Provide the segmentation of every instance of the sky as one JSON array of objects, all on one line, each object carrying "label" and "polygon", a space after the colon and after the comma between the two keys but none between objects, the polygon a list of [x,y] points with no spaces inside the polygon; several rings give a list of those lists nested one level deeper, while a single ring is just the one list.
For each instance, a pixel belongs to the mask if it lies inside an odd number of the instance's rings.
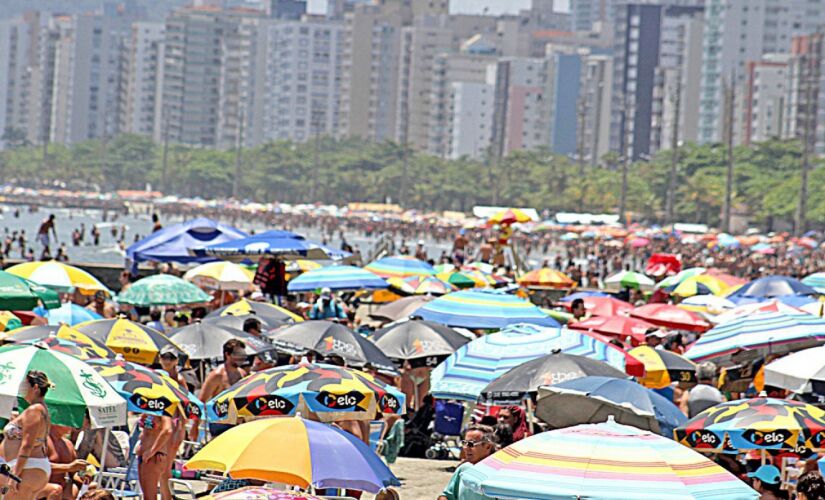
[{"label": "sky", "polygon": [[[489,10],[489,14],[494,15],[505,13],[515,13],[522,9],[529,7],[531,0],[451,0],[451,11],[459,13],[482,13],[486,6]],[[325,12],[326,0],[309,0],[309,10],[312,12]],[[566,11],[568,7],[568,0],[556,0],[555,7],[557,11]]]}]

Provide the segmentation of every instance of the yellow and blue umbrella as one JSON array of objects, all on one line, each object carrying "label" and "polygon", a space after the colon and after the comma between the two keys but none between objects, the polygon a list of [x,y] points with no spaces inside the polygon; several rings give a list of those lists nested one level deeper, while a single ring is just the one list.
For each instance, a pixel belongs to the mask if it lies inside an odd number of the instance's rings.
[{"label": "yellow and blue umbrella", "polygon": [[691,385],[696,383],[696,364],[689,360],[671,351],[654,349],[644,344],[631,350],[627,353],[641,361],[645,367],[645,375],[638,379],[639,383],[647,388],[659,389],[670,386],[674,382],[684,385]]},{"label": "yellow and blue umbrella", "polygon": [[334,290],[385,289],[389,284],[382,278],[367,270],[347,265],[340,265],[336,266],[329,266],[306,272],[288,282],[288,290],[292,292],[306,292],[327,288]]},{"label": "yellow and blue umbrella", "polygon": [[670,291],[674,295],[682,297],[689,297],[697,295],[721,295],[728,287],[724,282],[710,275],[700,275],[687,278],[673,288],[665,288],[666,291]]},{"label": "yellow and blue umbrella", "polygon": [[85,361],[93,359],[114,359],[117,355],[108,348],[94,344],[88,344],[54,336],[50,336],[43,339],[23,341],[21,344],[34,345],[45,347],[50,350],[61,352],[75,357]]},{"label": "yellow and blue umbrella", "polygon": [[394,277],[401,278],[406,278],[412,276],[431,276],[436,274],[435,269],[428,263],[411,256],[398,255],[398,256],[385,257],[371,263],[363,268],[385,279]]},{"label": "yellow and blue umbrella", "polygon": [[35,326],[29,326],[16,330],[6,337],[5,341],[11,343],[35,342],[52,338],[71,341],[83,345],[93,346],[98,357],[109,358],[108,352],[112,352],[104,343],[76,330],[76,329],[67,325],[37,325]]},{"label": "yellow and blue umbrella", "polygon": [[111,294],[107,287],[91,274],[83,269],[53,260],[51,261],[27,262],[9,267],[6,271],[17,276],[24,278],[59,292],[69,292],[76,289],[87,295],[100,291]]},{"label": "yellow and blue umbrella", "polygon": [[471,328],[498,329],[518,323],[529,323],[545,326],[559,326],[558,322],[546,315],[536,306],[529,302],[512,295],[495,291],[481,290],[465,290],[448,294],[426,304],[413,314],[424,319],[451,326]]}]

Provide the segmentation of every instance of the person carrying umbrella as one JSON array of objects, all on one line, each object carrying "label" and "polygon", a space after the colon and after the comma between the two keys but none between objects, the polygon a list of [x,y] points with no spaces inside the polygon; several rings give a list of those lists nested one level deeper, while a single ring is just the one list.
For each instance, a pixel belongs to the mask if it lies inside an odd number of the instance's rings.
[{"label": "person carrying umbrella", "polygon": [[462,450],[466,461],[457,467],[450,480],[437,500],[473,500],[487,498],[472,491],[462,487],[461,477],[463,473],[479,462],[496,452],[495,434],[491,427],[483,425],[472,425],[465,431],[464,438],[461,442]]}]

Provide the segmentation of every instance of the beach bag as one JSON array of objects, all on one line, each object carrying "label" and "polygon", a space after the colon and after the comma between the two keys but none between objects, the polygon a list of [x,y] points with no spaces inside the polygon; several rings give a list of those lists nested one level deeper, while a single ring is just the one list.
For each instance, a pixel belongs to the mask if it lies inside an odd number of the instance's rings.
[{"label": "beach bag", "polygon": [[441,400],[436,400],[435,405],[435,421],[434,428],[435,432],[443,435],[452,436],[460,435],[464,412],[464,406],[460,403]]}]

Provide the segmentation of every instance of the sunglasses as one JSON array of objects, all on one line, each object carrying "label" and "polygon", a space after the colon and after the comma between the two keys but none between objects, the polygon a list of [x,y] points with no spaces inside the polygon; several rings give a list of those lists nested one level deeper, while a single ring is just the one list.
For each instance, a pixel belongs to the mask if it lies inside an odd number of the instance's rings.
[{"label": "sunglasses", "polygon": [[484,443],[485,443],[489,442],[486,440],[476,441],[462,440],[461,442],[460,440],[460,445],[469,449],[471,449]]}]

